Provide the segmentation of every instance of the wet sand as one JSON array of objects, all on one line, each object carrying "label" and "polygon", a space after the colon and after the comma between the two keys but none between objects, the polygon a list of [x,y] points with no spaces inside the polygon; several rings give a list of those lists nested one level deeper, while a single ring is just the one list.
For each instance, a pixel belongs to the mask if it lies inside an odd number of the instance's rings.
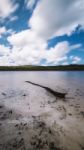
[{"label": "wet sand", "polygon": [[65,100],[58,98],[55,97],[44,89],[29,84],[24,82],[23,91],[19,91],[18,89],[5,89],[7,90],[0,91],[0,150],[84,150],[84,102],[83,100],[84,96],[82,92],[78,89],[72,90],[73,89],[64,89],[65,92],[67,90],[67,94]]}]

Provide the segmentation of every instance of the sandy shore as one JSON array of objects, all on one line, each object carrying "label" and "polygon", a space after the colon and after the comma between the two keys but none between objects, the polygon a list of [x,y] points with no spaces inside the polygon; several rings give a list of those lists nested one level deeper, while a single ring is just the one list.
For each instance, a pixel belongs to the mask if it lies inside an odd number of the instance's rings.
[{"label": "sandy shore", "polygon": [[5,91],[1,91],[0,96],[1,94],[0,103],[0,150],[84,150],[84,104],[83,100],[84,96],[83,93],[81,93],[79,89],[75,89],[73,96],[71,93],[71,89],[68,90],[68,93],[65,100],[60,99],[55,97],[51,94],[47,92],[43,89],[32,85],[28,85],[28,90],[22,90],[18,94],[17,89],[13,90],[9,89]]}]

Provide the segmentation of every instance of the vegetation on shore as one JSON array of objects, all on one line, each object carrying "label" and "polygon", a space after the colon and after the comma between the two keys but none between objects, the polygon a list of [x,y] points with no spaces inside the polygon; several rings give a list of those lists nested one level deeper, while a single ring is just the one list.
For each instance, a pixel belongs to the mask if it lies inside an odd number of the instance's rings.
[{"label": "vegetation on shore", "polygon": [[0,66],[0,71],[84,71],[84,65],[67,65],[53,66],[38,66],[27,65],[23,66]]}]

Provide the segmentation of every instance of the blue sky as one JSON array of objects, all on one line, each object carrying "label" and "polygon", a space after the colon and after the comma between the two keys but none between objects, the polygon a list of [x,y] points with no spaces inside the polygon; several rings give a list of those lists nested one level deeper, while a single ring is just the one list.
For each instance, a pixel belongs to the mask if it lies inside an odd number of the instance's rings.
[{"label": "blue sky", "polygon": [[84,14],[84,1],[82,0],[28,0],[0,0],[0,66],[13,65],[55,65],[80,64],[84,64]]}]

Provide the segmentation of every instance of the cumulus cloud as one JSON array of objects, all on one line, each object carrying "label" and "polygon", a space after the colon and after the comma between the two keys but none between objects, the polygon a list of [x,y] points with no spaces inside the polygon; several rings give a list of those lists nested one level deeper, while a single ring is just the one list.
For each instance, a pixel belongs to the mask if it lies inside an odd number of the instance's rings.
[{"label": "cumulus cloud", "polygon": [[63,42],[61,42],[57,44],[54,48],[50,48],[47,52],[46,58],[47,62],[50,62],[48,63],[52,62],[56,62],[61,60],[65,58],[64,57],[70,50],[69,43],[65,41]]},{"label": "cumulus cloud", "polygon": [[10,21],[14,21],[18,19],[18,16],[12,16],[11,18],[10,16]]},{"label": "cumulus cloud", "polygon": [[[10,34],[7,39],[9,43],[10,47],[5,47],[7,46],[0,45],[0,55],[3,57],[0,57],[0,64],[17,65],[26,65],[31,64],[35,65],[36,64],[38,65],[44,58],[45,60],[45,65],[52,64],[57,65],[55,64],[62,63],[67,63],[68,59],[67,55],[70,51],[78,49],[81,47],[81,44],[70,45],[68,41],[61,42],[57,43],[54,47],[48,48],[48,45],[47,40],[53,38],[51,37],[66,35],[64,34],[70,35],[75,29],[79,24],[82,28],[84,25],[84,20],[83,16],[84,10],[84,1],[82,0],[51,0],[39,0],[37,4],[29,21],[30,29],[28,29],[15,33],[10,29],[9,31],[4,27],[0,29],[0,33],[1,35],[5,33],[6,30]],[[3,18],[7,17],[16,10],[17,6],[17,4],[13,5],[15,4],[10,0],[3,0],[2,6],[5,6],[4,8],[5,8],[7,3],[8,3],[6,12],[0,4],[0,8],[0,18]],[[36,2],[36,0],[25,0],[28,9],[32,9],[34,5]],[[72,59],[72,63],[80,62],[79,58],[76,57]],[[9,20],[13,21],[18,18],[13,16],[14,17]],[[2,8],[3,11],[1,11]]]},{"label": "cumulus cloud", "polygon": [[8,40],[9,42],[12,46],[12,52],[11,56],[15,61],[16,62],[18,63],[16,64],[39,64],[41,59],[42,57],[43,59],[44,52],[47,47],[47,45],[46,41],[45,41],[39,37],[38,38],[35,32],[32,32],[32,30],[25,30],[23,31],[22,31],[19,33],[14,34],[8,37]]},{"label": "cumulus cloud", "polygon": [[14,12],[18,7],[18,4],[14,4],[12,0],[0,0],[0,19],[3,19],[10,16],[10,14]]},{"label": "cumulus cloud", "polygon": [[32,9],[37,0],[25,0],[25,3],[28,9]]},{"label": "cumulus cloud", "polygon": [[[73,51],[74,46],[76,47],[76,45],[71,45],[66,41],[58,43],[55,47],[48,49],[47,50],[47,46],[45,42],[41,41],[41,45],[40,45],[37,43],[36,42],[36,38],[34,42],[33,43],[31,39],[30,38],[28,42],[28,39],[27,39],[30,36],[28,35],[25,36],[26,40],[27,38],[26,44],[24,41],[22,44],[22,39],[19,39],[23,37],[23,36],[18,35],[19,33],[16,34],[15,33],[13,38],[13,35],[8,38],[8,39],[12,46],[12,48],[8,47],[8,48],[3,45],[0,45],[0,65],[5,65],[7,63],[9,65],[36,65],[40,64],[40,61],[41,63],[42,59],[44,59],[46,60],[45,65],[49,65],[51,62],[54,66],[55,65],[61,62],[66,62],[68,60],[67,55],[72,49]],[[75,58],[71,61],[77,61],[77,58]],[[6,61],[4,64],[4,60],[6,57]],[[39,40],[38,42],[40,42],[40,38]],[[28,32],[27,30],[26,32]],[[34,38],[33,36],[32,38]]]},{"label": "cumulus cloud", "polygon": [[31,30],[25,30],[23,31],[22,31],[18,33],[16,33],[8,37],[8,40],[11,44],[12,45],[15,47],[17,47],[21,48],[26,46],[30,46],[30,51],[33,47],[33,49],[37,49],[42,50],[40,49],[45,49],[47,45],[46,41],[37,36],[37,34]]},{"label": "cumulus cloud", "polygon": [[71,61],[72,59],[72,64],[76,64],[80,62],[81,60],[81,58],[77,56],[70,56]]},{"label": "cumulus cloud", "polygon": [[25,30],[20,32],[21,33],[16,33],[8,37],[8,40],[9,42],[12,46],[12,50],[11,57],[14,61],[15,63],[16,61],[17,65],[28,64],[40,64],[41,60],[44,59],[45,59],[47,64],[50,63],[56,64],[56,63],[67,60],[67,56],[66,56],[69,52],[75,48],[79,48],[81,45],[79,44],[75,45],[71,45],[66,41],[57,43],[55,47],[48,49],[47,46],[47,41],[46,41],[38,36],[37,35],[35,32],[30,29],[29,30]]},{"label": "cumulus cloud", "polygon": [[2,38],[2,36],[6,35],[10,35],[15,33],[15,31],[11,29],[7,29],[5,26],[1,26],[3,27],[0,27],[0,38]]},{"label": "cumulus cloud", "polygon": [[50,48],[47,52],[46,58],[47,62],[51,63],[50,62],[56,63],[54,62],[59,62],[67,60],[67,59],[66,55],[72,50],[75,48],[76,48],[76,49],[81,47],[81,44],[70,45],[67,41],[63,41],[65,42],[60,42],[57,44],[56,45],[54,48]]},{"label": "cumulus cloud", "polygon": [[2,56],[4,57],[0,57],[0,66],[10,66],[11,64],[10,65],[10,60],[8,56]]},{"label": "cumulus cloud", "polygon": [[3,26],[4,27],[0,27],[0,37],[6,32],[6,28]]},{"label": "cumulus cloud", "polygon": [[0,57],[4,56],[8,56],[10,52],[10,48],[8,47],[3,46],[5,45],[0,45]]},{"label": "cumulus cloud", "polygon": [[83,18],[84,10],[84,1],[82,0],[50,0],[40,0],[37,5],[29,22],[32,29],[37,32],[37,34],[44,38],[49,39],[55,36],[61,36],[65,34],[70,35],[75,29],[78,25],[83,26],[84,26],[84,16]]}]

